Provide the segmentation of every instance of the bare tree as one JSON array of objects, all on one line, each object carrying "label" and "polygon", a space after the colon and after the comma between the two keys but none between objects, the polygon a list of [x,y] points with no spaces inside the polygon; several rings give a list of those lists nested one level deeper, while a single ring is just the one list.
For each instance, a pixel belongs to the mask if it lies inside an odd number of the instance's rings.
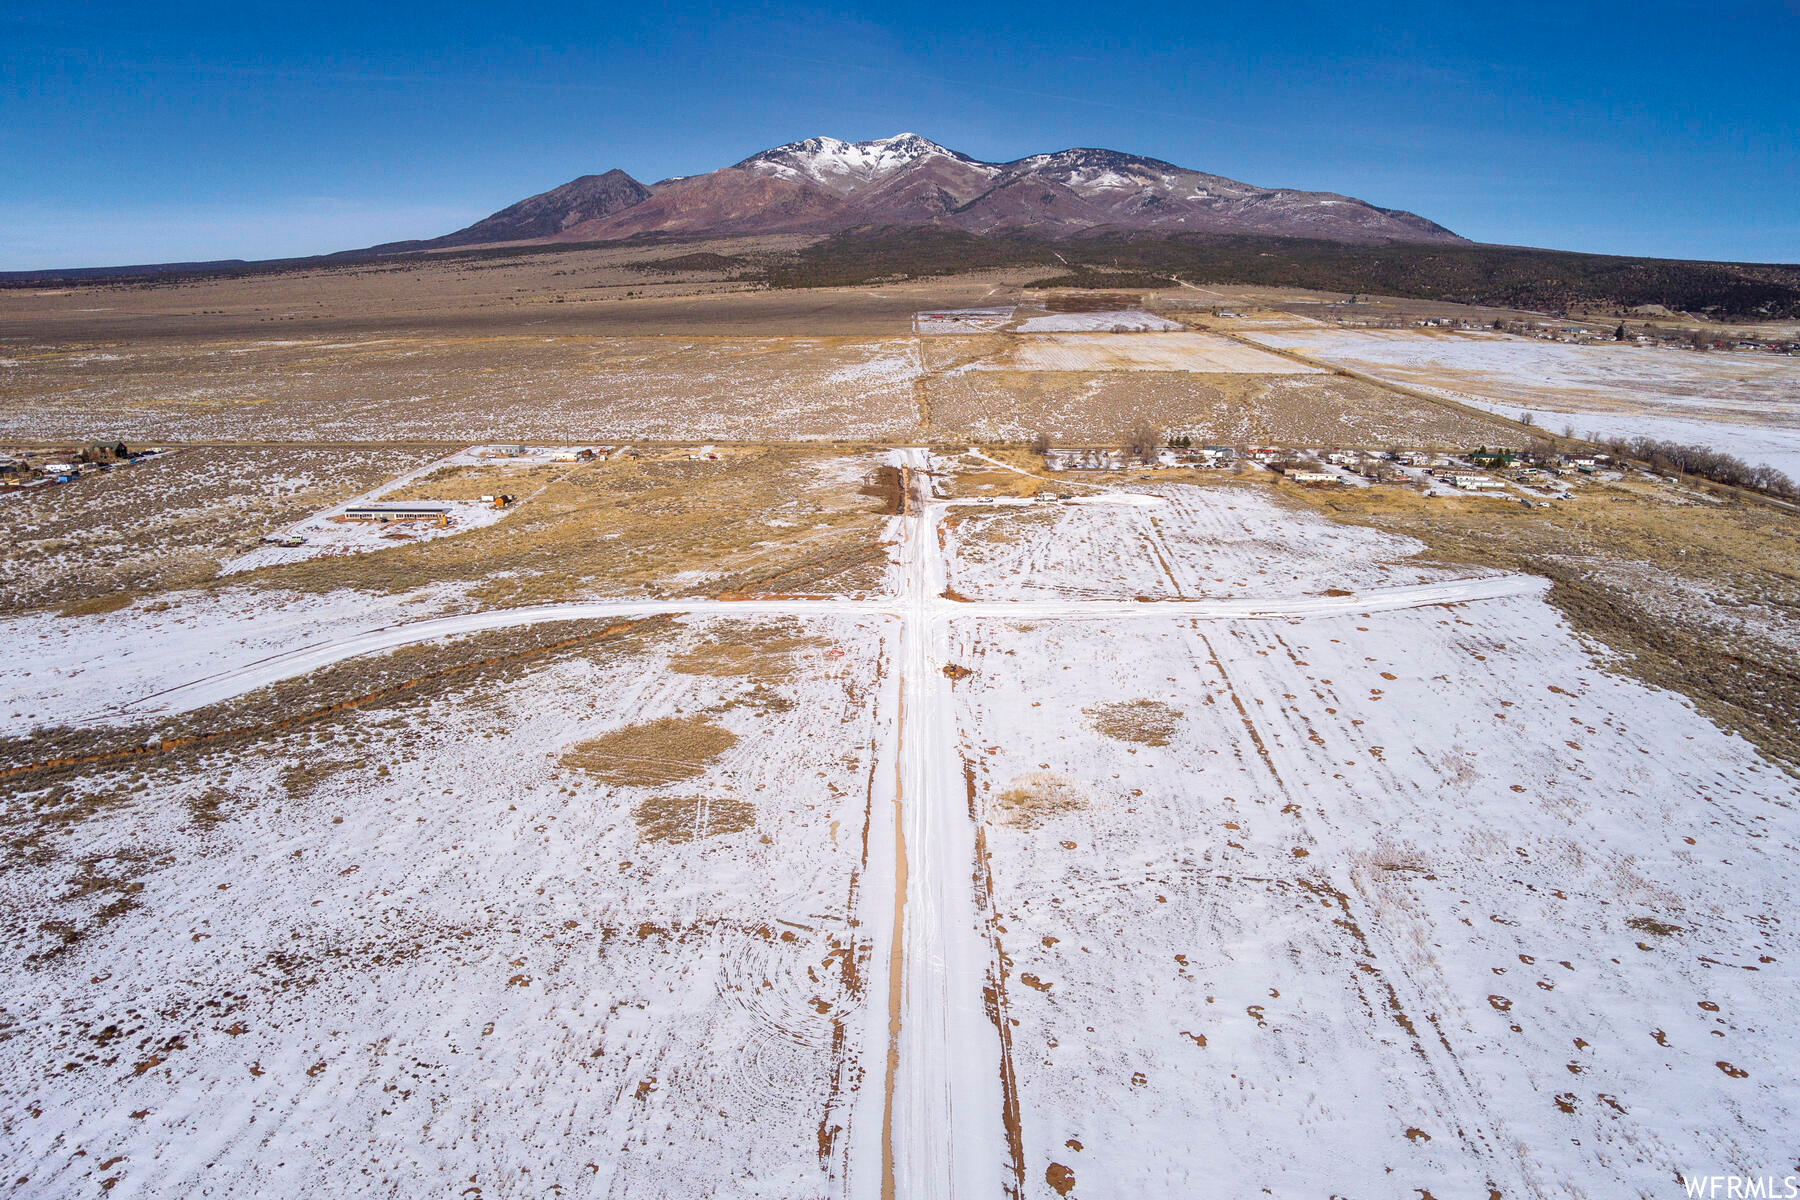
[{"label": "bare tree", "polygon": [[1029,448],[1031,452],[1040,455],[1046,454],[1050,448],[1050,439],[1047,432],[1039,431],[1030,439]]},{"label": "bare tree", "polygon": [[1521,424],[1530,427],[1535,425],[1536,421],[1534,414],[1528,411],[1520,412],[1518,420]]},{"label": "bare tree", "polygon": [[1132,430],[1126,440],[1126,445],[1131,454],[1143,461],[1148,461],[1154,458],[1162,443],[1162,433],[1156,428],[1146,425],[1140,425]]}]

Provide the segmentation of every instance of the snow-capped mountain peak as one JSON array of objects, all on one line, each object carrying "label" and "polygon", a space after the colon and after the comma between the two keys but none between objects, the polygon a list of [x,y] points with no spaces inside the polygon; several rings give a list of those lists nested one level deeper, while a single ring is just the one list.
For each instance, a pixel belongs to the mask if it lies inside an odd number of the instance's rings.
[{"label": "snow-capped mountain peak", "polygon": [[890,137],[853,143],[827,136],[814,137],[766,150],[737,164],[739,168],[779,178],[814,183],[842,196],[878,181],[935,155],[969,165],[974,161],[915,133],[903,132]]}]

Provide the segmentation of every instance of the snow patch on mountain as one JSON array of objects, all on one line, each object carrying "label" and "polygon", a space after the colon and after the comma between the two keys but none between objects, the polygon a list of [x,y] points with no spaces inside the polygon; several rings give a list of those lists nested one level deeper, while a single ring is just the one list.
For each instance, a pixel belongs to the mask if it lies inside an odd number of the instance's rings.
[{"label": "snow patch on mountain", "polygon": [[741,168],[778,178],[809,181],[842,196],[888,177],[934,155],[979,167],[985,166],[915,133],[903,132],[887,138],[852,143],[828,136],[813,137],[764,151],[737,164]]}]

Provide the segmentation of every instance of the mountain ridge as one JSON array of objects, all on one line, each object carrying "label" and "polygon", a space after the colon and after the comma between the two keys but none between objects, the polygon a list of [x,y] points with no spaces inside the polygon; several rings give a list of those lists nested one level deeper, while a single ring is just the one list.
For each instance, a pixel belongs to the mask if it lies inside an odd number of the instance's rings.
[{"label": "mountain ridge", "polygon": [[1335,193],[1260,187],[1153,158],[1104,148],[1078,147],[1001,162],[981,161],[909,131],[885,138],[853,143],[821,135],[763,150],[715,171],[643,184],[620,169],[579,177],[442,237],[375,247],[381,251],[439,249],[521,242],[602,241],[652,234],[727,236],[752,233],[838,233],[848,229],[930,225],[978,233],[1030,233],[1053,238],[1126,231],[1191,232],[1311,237],[1352,243],[1406,242],[1468,244],[1467,240],[1424,216]]}]

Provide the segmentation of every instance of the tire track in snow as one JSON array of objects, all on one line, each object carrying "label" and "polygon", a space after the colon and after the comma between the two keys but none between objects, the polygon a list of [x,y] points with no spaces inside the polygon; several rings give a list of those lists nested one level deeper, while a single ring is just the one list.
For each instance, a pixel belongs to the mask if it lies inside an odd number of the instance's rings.
[{"label": "tire track in snow", "polygon": [[[1375,921],[1361,920],[1353,895],[1360,895],[1343,859],[1335,857],[1330,865],[1296,877],[1295,882],[1335,906],[1367,965],[1364,970],[1383,995],[1388,1014],[1407,1036],[1410,1050],[1420,1062],[1444,1116],[1468,1154],[1485,1165],[1490,1193],[1530,1194],[1522,1172],[1497,1149],[1506,1143],[1496,1133],[1501,1124],[1463,1069],[1405,959]],[[1277,785],[1277,793],[1291,802],[1304,839],[1314,851],[1322,844],[1312,828],[1305,797],[1282,778],[1324,780],[1335,773],[1328,744],[1296,708],[1288,707],[1272,672],[1249,670],[1227,673],[1217,648],[1201,635],[1212,663],[1226,680],[1246,726]],[[1247,651],[1273,644],[1293,664],[1297,658],[1277,631],[1262,628],[1227,633],[1228,647]],[[1257,732],[1247,711],[1251,708],[1263,714],[1264,725],[1277,724],[1293,736],[1291,744],[1271,728],[1267,739]],[[1368,745],[1351,727],[1328,730],[1356,745]],[[1422,1035],[1411,1013],[1418,1013],[1437,1035],[1436,1041]],[[1329,826],[1329,817],[1322,808],[1314,811]]]}]

